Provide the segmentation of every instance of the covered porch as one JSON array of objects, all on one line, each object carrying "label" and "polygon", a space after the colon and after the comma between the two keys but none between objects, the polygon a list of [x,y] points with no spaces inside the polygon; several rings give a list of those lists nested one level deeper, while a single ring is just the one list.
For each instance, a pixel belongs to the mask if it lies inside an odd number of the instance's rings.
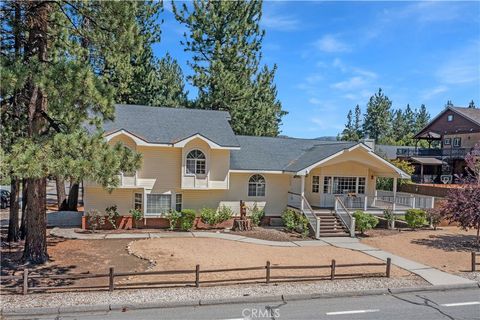
[{"label": "covered porch", "polygon": [[[350,236],[354,234],[355,224],[352,214],[356,209],[379,215],[384,213],[384,210],[389,209],[395,214],[401,214],[411,208],[433,208],[433,198],[411,194],[397,192],[397,179],[409,179],[410,176],[386,160],[377,155],[367,146],[360,144],[340,152],[315,163],[299,171],[292,177],[290,189],[288,196],[288,206],[301,212],[309,219],[312,229],[319,234],[320,228],[319,216],[326,221],[326,214],[334,215],[348,230]],[[394,181],[392,191],[376,190],[377,178],[390,178]]]}]

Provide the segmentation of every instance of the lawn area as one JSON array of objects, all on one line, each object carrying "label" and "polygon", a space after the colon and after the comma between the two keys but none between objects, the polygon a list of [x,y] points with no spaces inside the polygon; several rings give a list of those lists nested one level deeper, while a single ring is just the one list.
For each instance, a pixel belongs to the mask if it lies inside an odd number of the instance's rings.
[{"label": "lawn area", "polygon": [[362,243],[388,251],[400,256],[443,270],[449,272],[461,272],[470,271],[470,252],[475,250],[474,242],[476,233],[475,230],[464,231],[457,227],[443,227],[436,230],[420,230],[416,231],[406,230],[399,232],[396,230],[372,230],[368,232],[370,237],[362,239]]}]

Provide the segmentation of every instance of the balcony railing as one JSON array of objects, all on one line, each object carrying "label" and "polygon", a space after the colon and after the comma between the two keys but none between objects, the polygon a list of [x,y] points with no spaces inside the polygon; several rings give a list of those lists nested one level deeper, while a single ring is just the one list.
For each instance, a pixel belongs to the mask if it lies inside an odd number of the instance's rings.
[{"label": "balcony railing", "polygon": [[438,149],[420,148],[416,149],[408,148],[397,148],[397,156],[400,157],[457,157],[462,158],[472,149],[468,148],[448,148]]}]

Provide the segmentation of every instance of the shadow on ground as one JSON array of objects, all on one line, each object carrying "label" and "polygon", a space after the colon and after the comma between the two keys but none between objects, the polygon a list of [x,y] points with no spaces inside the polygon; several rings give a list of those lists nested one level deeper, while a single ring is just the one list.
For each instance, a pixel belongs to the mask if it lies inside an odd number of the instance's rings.
[{"label": "shadow on ground", "polygon": [[478,246],[476,242],[476,236],[474,235],[445,234],[441,235],[431,235],[427,238],[419,239],[415,239],[410,242],[416,244],[435,248],[440,249],[446,251],[463,251],[468,252],[476,250],[479,250]]}]

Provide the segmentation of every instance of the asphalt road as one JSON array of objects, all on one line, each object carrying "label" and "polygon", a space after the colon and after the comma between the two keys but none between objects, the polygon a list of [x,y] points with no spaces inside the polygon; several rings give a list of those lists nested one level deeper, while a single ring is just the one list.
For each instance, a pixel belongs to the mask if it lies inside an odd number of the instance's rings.
[{"label": "asphalt road", "polygon": [[22,319],[80,319],[84,320],[117,319],[183,319],[213,320],[272,319],[280,320],[285,319],[299,320],[305,319],[359,320],[364,319],[400,320],[461,319],[480,319],[480,289],[468,289],[466,290],[458,290],[408,293],[393,295],[365,296],[342,298],[327,298],[276,303],[237,304],[191,307],[135,310],[128,310],[124,312],[67,314],[63,315],[25,318]]}]

